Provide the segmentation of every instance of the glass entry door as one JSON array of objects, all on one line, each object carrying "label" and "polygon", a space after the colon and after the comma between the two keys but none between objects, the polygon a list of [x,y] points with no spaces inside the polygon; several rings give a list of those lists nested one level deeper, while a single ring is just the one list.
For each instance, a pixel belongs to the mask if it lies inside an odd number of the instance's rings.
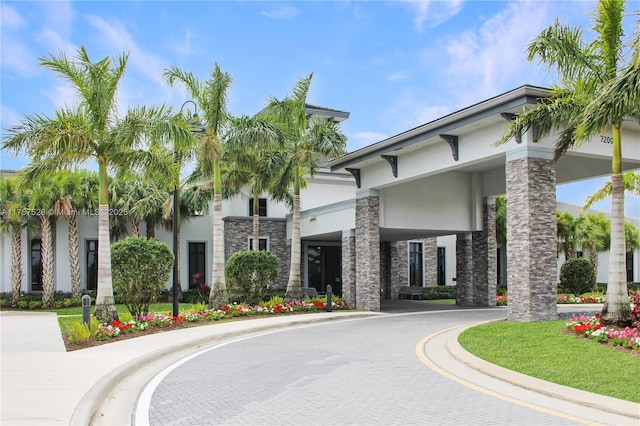
[{"label": "glass entry door", "polygon": [[342,273],[341,256],[341,246],[337,245],[329,245],[313,244],[309,243],[306,247],[306,264],[307,284],[309,288],[315,288],[320,293],[325,293],[327,284],[332,285],[332,293],[341,296],[342,292],[341,271]]}]

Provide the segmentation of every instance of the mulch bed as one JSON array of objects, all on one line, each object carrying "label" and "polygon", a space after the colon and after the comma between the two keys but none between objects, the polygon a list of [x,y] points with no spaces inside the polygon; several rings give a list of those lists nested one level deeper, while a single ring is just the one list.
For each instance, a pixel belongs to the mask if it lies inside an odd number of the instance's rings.
[{"label": "mulch bed", "polygon": [[84,349],[129,339],[148,335],[197,326],[202,325],[209,325],[213,322],[187,323],[183,322],[181,323],[175,323],[161,327],[151,327],[146,330],[142,330],[124,333],[119,336],[111,338],[107,340],[101,340],[91,339],[78,343],[74,343],[70,341],[67,335],[63,334],[63,339],[67,352]]}]

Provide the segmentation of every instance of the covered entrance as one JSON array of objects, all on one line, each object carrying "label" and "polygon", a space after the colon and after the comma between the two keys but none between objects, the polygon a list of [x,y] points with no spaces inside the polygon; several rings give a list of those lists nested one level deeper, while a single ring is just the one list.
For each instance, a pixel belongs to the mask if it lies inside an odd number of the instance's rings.
[{"label": "covered entrance", "polygon": [[[314,212],[314,223],[338,224],[332,229],[323,229],[324,233],[342,231],[343,289],[357,308],[379,312],[385,287],[418,283],[419,255],[416,247],[409,247],[413,269],[395,271],[385,266],[393,263],[397,242],[444,236],[455,236],[455,281],[457,289],[457,304],[465,306],[492,306],[496,305],[497,249],[495,230],[495,197],[505,194],[507,199],[507,249],[508,319],[518,321],[535,321],[557,317],[556,201],[555,185],[609,175],[611,170],[610,130],[553,162],[556,133],[542,138],[536,125],[502,145],[495,146],[511,120],[524,110],[533,107],[550,93],[547,89],[525,85],[343,156],[330,164],[332,172],[349,172],[357,185],[355,205],[342,205],[330,210]],[[640,127],[636,121],[623,122],[623,170],[640,169]],[[350,221],[345,220],[347,210],[351,212]]]}]

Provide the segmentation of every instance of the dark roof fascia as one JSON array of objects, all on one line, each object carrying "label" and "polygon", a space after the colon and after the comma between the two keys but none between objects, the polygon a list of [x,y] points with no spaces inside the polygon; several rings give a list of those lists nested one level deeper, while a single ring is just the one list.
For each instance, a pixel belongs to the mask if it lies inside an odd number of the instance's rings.
[{"label": "dark roof fascia", "polygon": [[309,115],[323,115],[332,117],[337,119],[339,118],[343,119],[341,121],[345,120],[349,118],[350,114],[349,112],[342,111],[328,108],[309,104],[306,104],[306,110]]},{"label": "dark roof fascia", "polygon": [[518,88],[473,105],[379,142],[360,149],[346,155],[328,164],[332,171],[338,170],[363,161],[409,146],[418,142],[447,132],[490,116],[495,115],[526,104],[537,104],[540,98],[549,97],[549,89],[537,86],[525,85]]}]

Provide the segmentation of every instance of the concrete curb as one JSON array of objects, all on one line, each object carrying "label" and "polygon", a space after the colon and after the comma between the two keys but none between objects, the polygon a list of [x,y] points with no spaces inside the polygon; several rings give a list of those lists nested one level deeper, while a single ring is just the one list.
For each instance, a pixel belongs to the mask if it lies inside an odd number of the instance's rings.
[{"label": "concrete curb", "polygon": [[584,406],[627,417],[640,421],[640,404],[573,388],[557,384],[519,373],[485,361],[466,351],[458,342],[458,336],[467,329],[481,324],[495,321],[487,321],[478,323],[465,325],[447,332],[446,350],[456,360],[481,373],[510,384],[545,395]]},{"label": "concrete curb", "polygon": [[[102,403],[117,387],[127,376],[134,374],[144,366],[162,359],[177,356],[185,357],[192,353],[202,350],[202,346],[207,346],[240,337],[260,332],[272,331],[301,325],[343,320],[356,319],[386,315],[381,313],[371,312],[345,312],[338,315],[322,317],[312,317],[305,315],[300,315],[288,317],[288,321],[276,324],[266,324],[259,319],[250,320],[251,325],[243,329],[220,332],[214,329],[211,334],[195,337],[187,342],[187,348],[184,341],[167,345],[161,349],[151,351],[142,355],[111,371],[98,380],[84,395],[74,411],[69,424],[73,426],[83,426],[91,424]],[[207,328],[219,325],[219,324],[204,325],[198,327]]]}]

